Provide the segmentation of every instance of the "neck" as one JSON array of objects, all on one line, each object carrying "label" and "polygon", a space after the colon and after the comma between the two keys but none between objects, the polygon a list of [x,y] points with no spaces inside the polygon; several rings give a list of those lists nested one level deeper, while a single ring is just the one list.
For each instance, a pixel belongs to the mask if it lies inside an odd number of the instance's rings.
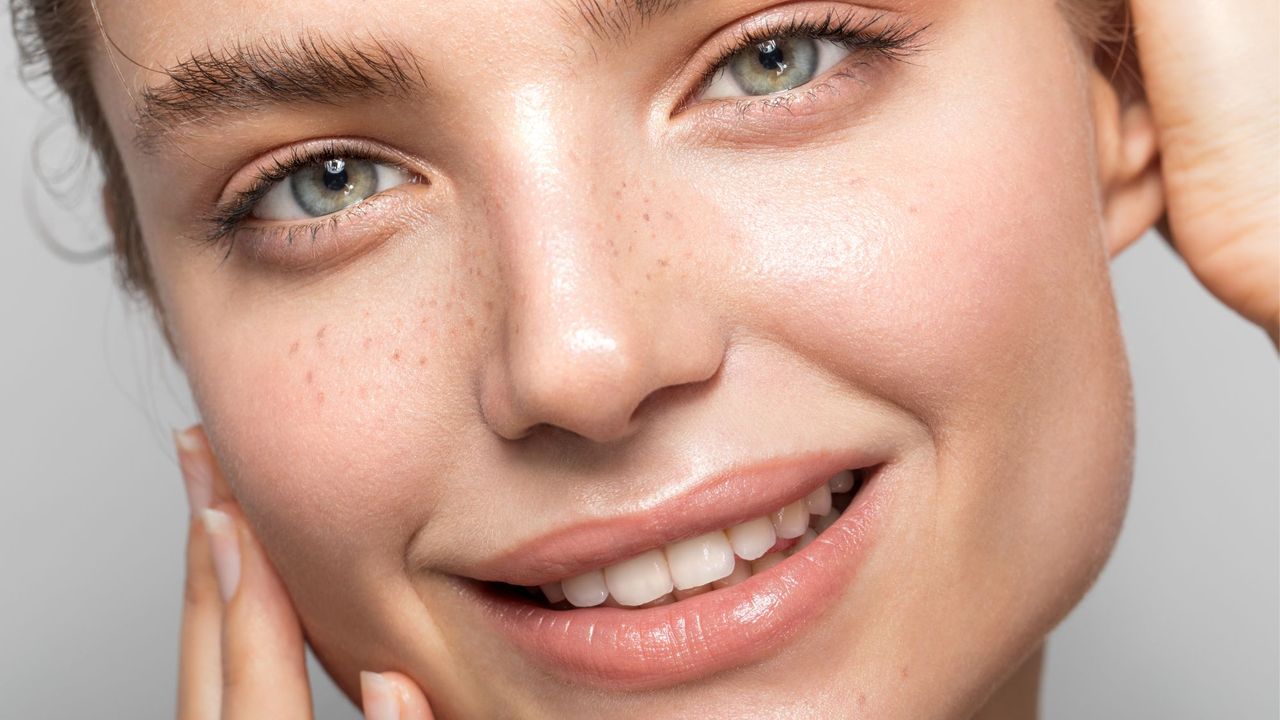
[{"label": "neck", "polygon": [[974,716],[974,720],[1037,720],[1038,713],[1039,688],[1044,649],[1042,645],[1029,656],[1019,669],[1005,681],[987,701],[981,710]]}]

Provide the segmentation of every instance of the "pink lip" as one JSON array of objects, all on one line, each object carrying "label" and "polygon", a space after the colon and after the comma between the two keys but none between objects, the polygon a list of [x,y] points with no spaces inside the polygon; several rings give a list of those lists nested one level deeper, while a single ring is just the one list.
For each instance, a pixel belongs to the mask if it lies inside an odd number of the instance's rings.
[{"label": "pink lip", "polygon": [[733,469],[710,477],[688,491],[651,508],[628,515],[594,520],[558,529],[517,546],[499,556],[468,566],[468,578],[530,587],[556,581],[619,562],[656,547],[760,517],[806,496],[840,470],[867,467],[883,462],[883,458],[864,451],[826,452],[773,460]]},{"label": "pink lip", "polygon": [[[884,478],[891,466],[878,467],[841,518],[807,547],[771,569],[741,583],[667,605],[645,609],[593,608],[554,610],[499,592],[491,585],[463,580],[460,587],[472,596],[501,635],[505,636],[518,650],[544,668],[571,681],[613,689],[630,690],[663,687],[689,681],[767,657],[807,627],[813,627],[853,581],[873,541],[876,521],[892,490]],[[806,485],[795,478],[812,478],[814,473],[868,465],[826,455],[783,466],[770,464],[771,471],[747,472],[746,477],[782,476],[801,487]],[[560,532],[533,544],[538,551],[564,541]],[[745,517],[759,517],[754,498],[752,509]],[[795,494],[789,484],[785,498]],[[804,471],[789,472],[801,465]]]}]

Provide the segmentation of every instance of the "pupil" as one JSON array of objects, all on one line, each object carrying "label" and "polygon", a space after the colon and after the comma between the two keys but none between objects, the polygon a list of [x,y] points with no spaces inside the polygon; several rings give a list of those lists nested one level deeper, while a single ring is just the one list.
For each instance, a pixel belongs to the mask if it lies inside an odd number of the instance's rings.
[{"label": "pupil", "polygon": [[784,55],[775,39],[771,39],[757,45],[758,61],[762,67],[780,74],[786,70],[788,66],[784,59]]},{"label": "pupil", "polygon": [[344,192],[349,188],[348,175],[346,171],[345,161],[338,159],[330,159],[323,162],[324,172],[323,181],[326,188],[335,192]]}]

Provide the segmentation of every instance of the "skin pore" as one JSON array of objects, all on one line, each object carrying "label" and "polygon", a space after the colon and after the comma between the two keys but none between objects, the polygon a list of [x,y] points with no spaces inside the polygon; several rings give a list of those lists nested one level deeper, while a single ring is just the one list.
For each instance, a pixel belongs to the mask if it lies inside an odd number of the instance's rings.
[{"label": "skin pore", "polygon": [[[342,688],[355,696],[359,670],[400,670],[424,687],[441,717],[740,716],[970,717],[1019,668],[1006,699],[1031,696],[1041,640],[1089,586],[1112,547],[1127,500],[1132,440],[1128,374],[1109,285],[1107,262],[1162,214],[1153,128],[1144,104],[1122,102],[1050,0],[681,3],[645,18],[607,15],[593,24],[566,1],[348,3],[278,3],[99,2],[103,25],[127,58],[98,49],[92,72],[131,183],[166,325],[234,499],[277,567],[312,645]],[[566,678],[513,650],[454,582],[533,537],[585,520],[640,513],[726,467],[799,453],[875,447],[885,468],[874,543],[836,604],[775,655],[688,682],[621,692]],[[895,58],[864,49],[788,103],[697,98],[697,86],[742,27],[835,14],[909,35],[911,50]],[[208,216],[275,163],[306,147],[357,147],[420,180],[393,186],[331,222],[251,220],[217,242]],[[298,48],[365,52],[384,87],[282,104],[267,91],[196,106],[158,70],[235,57],[266,42],[269,59]]]}]

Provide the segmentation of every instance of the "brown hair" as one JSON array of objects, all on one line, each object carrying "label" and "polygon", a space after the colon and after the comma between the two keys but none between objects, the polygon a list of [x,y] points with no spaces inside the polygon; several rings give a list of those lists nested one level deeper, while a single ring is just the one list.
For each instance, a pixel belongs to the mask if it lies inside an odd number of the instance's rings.
[{"label": "brown hair", "polygon": [[[143,243],[127,175],[107,125],[88,68],[89,51],[100,30],[96,13],[89,0],[11,0],[11,14],[25,80],[47,76],[69,103],[76,124],[100,162],[105,184],[104,199],[114,238],[117,275],[121,286],[134,295],[145,295],[155,311],[160,311],[151,270]],[[1127,43],[1131,41],[1126,0],[1058,0],[1063,12],[1082,39],[1093,45],[1099,64],[1120,72],[1126,56]]]}]

